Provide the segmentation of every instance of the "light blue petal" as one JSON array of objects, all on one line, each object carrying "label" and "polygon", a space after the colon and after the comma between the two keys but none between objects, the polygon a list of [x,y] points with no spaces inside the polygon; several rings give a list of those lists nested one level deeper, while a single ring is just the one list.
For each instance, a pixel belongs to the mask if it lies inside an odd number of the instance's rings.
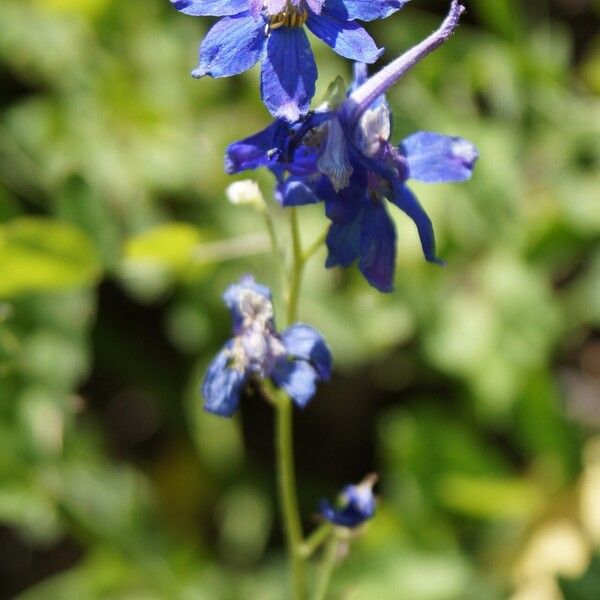
[{"label": "light blue petal", "polygon": [[271,377],[277,386],[284,389],[297,406],[304,408],[312,398],[316,392],[316,384],[319,376],[316,370],[307,362],[303,360],[292,360],[285,358],[279,361],[272,372]]},{"label": "light blue petal", "polygon": [[263,63],[261,78],[261,96],[266,106],[274,116],[283,118],[289,121],[295,121],[303,114],[307,112],[315,92],[315,84],[317,77],[317,69],[309,42],[303,29],[283,27],[270,33],[267,46],[267,55]]},{"label": "light blue petal", "polygon": [[325,340],[321,334],[311,326],[301,323],[297,323],[290,327],[282,333],[281,338],[288,354],[297,358],[303,359],[309,362],[317,371],[321,379],[327,380],[331,377],[332,363],[332,357],[331,352]]},{"label": "light blue petal", "polygon": [[463,181],[470,178],[475,164],[479,156],[478,151],[472,143],[460,137],[452,137],[430,132],[419,132],[405,139],[398,148],[407,158],[411,178],[428,183],[435,183],[457,181]]},{"label": "light blue petal", "polygon": [[266,22],[263,18],[256,18],[246,13],[228,17],[219,20],[209,31],[200,47],[198,67],[191,73],[194,77],[198,78],[208,75],[215,78],[226,77],[242,73],[256,64],[264,53],[266,42],[265,28]]},{"label": "light blue petal", "polygon": [[413,220],[417,228],[422,247],[423,252],[427,261],[432,263],[443,264],[436,256],[435,239],[432,222],[414,194],[408,188],[403,185],[398,183],[393,186],[393,196],[389,199]]},{"label": "light blue petal", "polygon": [[171,0],[171,4],[179,11],[185,14],[195,16],[227,16],[242,13],[248,9],[248,0]]},{"label": "light blue petal", "polygon": [[202,393],[205,399],[204,406],[205,410],[220,416],[231,417],[238,407],[240,395],[247,378],[247,373],[228,366],[229,360],[229,351],[233,344],[230,340],[210,364],[202,386]]},{"label": "light blue petal", "polygon": [[342,20],[355,20],[370,21],[387,17],[402,8],[409,0],[326,0],[323,11],[328,13]]},{"label": "light blue petal", "polygon": [[307,25],[311,32],[330,46],[340,55],[349,59],[366,63],[374,63],[381,55],[384,49],[378,49],[374,41],[364,28],[352,21],[342,21],[324,13],[318,15],[311,13],[308,18]]}]

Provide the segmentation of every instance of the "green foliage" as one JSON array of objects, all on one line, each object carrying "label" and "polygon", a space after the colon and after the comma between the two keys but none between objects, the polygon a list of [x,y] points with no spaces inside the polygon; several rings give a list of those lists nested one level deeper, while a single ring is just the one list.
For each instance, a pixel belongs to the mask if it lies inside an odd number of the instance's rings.
[{"label": "green foliage", "polygon": [[598,556],[594,556],[586,572],[579,578],[575,580],[565,578],[561,578],[560,583],[561,590],[564,595],[565,600],[593,600],[597,595],[600,588],[600,560]]},{"label": "green foliage", "polygon": [[60,290],[76,287],[86,287],[98,280],[100,275],[100,267],[95,248],[83,233],[70,225],[47,219],[22,218],[15,219],[0,227],[0,297],[9,297],[25,293]]},{"label": "green foliage", "polygon": [[[282,598],[286,574],[280,551],[271,470],[262,453],[271,442],[250,414],[265,414],[249,396],[243,421],[221,421],[202,412],[197,390],[207,363],[228,336],[229,324],[219,295],[233,279],[250,270],[280,293],[278,277],[265,248],[260,214],[226,203],[222,155],[227,143],[265,127],[268,117],[257,99],[258,73],[254,70],[234,80],[191,80],[198,41],[209,21],[179,15],[166,0],[31,0],[3,0],[0,19],[0,520],[30,553],[59,553],[65,539],[76,546],[76,557],[41,582],[23,567],[15,576],[0,567],[0,576],[24,600],[75,598],[85,600]],[[355,541],[335,583],[332,599],[495,600],[547,583],[569,600],[597,597],[597,558],[576,577],[556,577],[563,571],[535,572],[525,556],[540,527],[562,518],[587,522],[577,499],[582,474],[591,468],[580,457],[598,425],[598,329],[600,325],[600,102],[600,57],[598,39],[583,46],[565,22],[549,18],[541,3],[477,0],[469,4],[470,22],[390,93],[397,139],[417,129],[464,135],[475,142],[482,154],[472,181],[462,186],[414,186],[435,223],[444,269],[424,264],[411,222],[394,213],[399,233],[397,288],[392,295],[377,294],[353,271],[325,271],[323,250],[309,266],[300,317],[323,331],[333,348],[337,377],[300,419],[322,456],[329,457],[329,444],[343,443],[339,480],[330,480],[338,467],[300,454],[298,461],[308,485],[301,490],[304,513],[309,516],[325,489],[337,487],[375,449],[382,504],[366,535]],[[371,27],[389,59],[431,30],[438,19],[415,0],[399,15]],[[338,75],[349,80],[349,66],[319,44],[319,97],[339,97]],[[322,206],[301,210],[302,235],[307,245],[324,229]],[[272,203],[270,207],[282,245],[287,241],[287,214]],[[266,174],[255,174],[267,199],[272,183]],[[589,561],[594,543],[584,542],[582,552]]]}]

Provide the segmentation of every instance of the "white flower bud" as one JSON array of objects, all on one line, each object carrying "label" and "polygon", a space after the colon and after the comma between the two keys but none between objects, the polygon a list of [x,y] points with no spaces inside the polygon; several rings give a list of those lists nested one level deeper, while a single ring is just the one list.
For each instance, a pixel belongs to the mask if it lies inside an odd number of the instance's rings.
[{"label": "white flower bud", "polygon": [[250,206],[262,210],[265,206],[264,198],[256,181],[249,179],[245,180],[237,181],[229,185],[226,191],[226,196],[231,204],[239,206]]}]

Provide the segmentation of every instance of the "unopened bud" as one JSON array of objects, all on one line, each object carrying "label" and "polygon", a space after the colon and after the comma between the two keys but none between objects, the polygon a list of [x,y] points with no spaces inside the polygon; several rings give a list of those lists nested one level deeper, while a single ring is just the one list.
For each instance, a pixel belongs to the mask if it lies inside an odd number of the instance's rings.
[{"label": "unopened bud", "polygon": [[265,209],[265,203],[264,198],[256,181],[249,179],[245,180],[237,181],[229,185],[226,191],[226,196],[231,204],[241,206],[249,206],[261,210]]}]

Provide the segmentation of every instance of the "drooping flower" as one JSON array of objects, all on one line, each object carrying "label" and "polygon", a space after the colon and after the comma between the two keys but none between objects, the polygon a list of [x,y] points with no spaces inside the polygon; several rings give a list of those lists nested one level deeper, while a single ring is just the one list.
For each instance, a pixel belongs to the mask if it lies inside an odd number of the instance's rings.
[{"label": "drooping flower", "polygon": [[315,394],[317,381],[330,379],[332,364],[331,353],[323,337],[313,328],[301,323],[294,324],[280,334],[276,331],[270,289],[256,283],[252,277],[243,277],[238,284],[231,285],[226,291],[223,298],[232,316],[234,337],[230,339],[209,366],[202,388],[207,412],[230,417],[238,407],[240,396],[247,381],[252,375],[262,379],[270,378],[277,387],[283,388],[299,407],[304,407]]},{"label": "drooping flower", "polygon": [[308,39],[304,31],[304,24],[316,36],[329,45],[340,55],[352,60],[373,63],[382,52],[367,32],[355,20],[370,21],[386,17],[400,9],[409,0],[170,0],[176,9],[188,15],[224,17],[209,30],[200,47],[198,67],[191,73],[198,78],[208,75],[217,78],[240,74],[262,61],[261,92],[264,103],[273,115],[292,121],[307,111],[314,93],[317,70]]},{"label": "drooping flower", "polygon": [[386,208],[388,200],[412,219],[416,225],[426,261],[437,263],[433,227],[427,214],[406,184],[411,179],[432,183],[464,181],[470,177],[478,156],[475,146],[462,138],[427,132],[420,132],[410,136],[396,146],[390,142],[391,128],[390,112],[384,94],[408,69],[447,39],[457,25],[463,7],[454,0],[448,16],[438,31],[370,78],[366,77],[366,65],[358,64],[355,69],[355,80],[346,97],[338,106],[324,106],[291,124],[278,119],[262,132],[229,146],[226,157],[226,170],[231,173],[262,166],[268,166],[278,178],[278,198],[285,207],[324,201],[327,217],[332,221],[327,238],[328,255],[326,266],[348,267],[357,260],[361,271],[369,283],[384,293],[392,290],[396,259],[396,230]]},{"label": "drooping flower", "polygon": [[343,505],[341,508],[335,508],[326,500],[321,501],[320,506],[320,513],[326,520],[336,525],[349,528],[355,528],[374,516],[376,505],[375,498],[373,494],[373,487],[376,483],[378,478],[376,474],[370,474],[359,484],[346,486],[342,493]]}]

